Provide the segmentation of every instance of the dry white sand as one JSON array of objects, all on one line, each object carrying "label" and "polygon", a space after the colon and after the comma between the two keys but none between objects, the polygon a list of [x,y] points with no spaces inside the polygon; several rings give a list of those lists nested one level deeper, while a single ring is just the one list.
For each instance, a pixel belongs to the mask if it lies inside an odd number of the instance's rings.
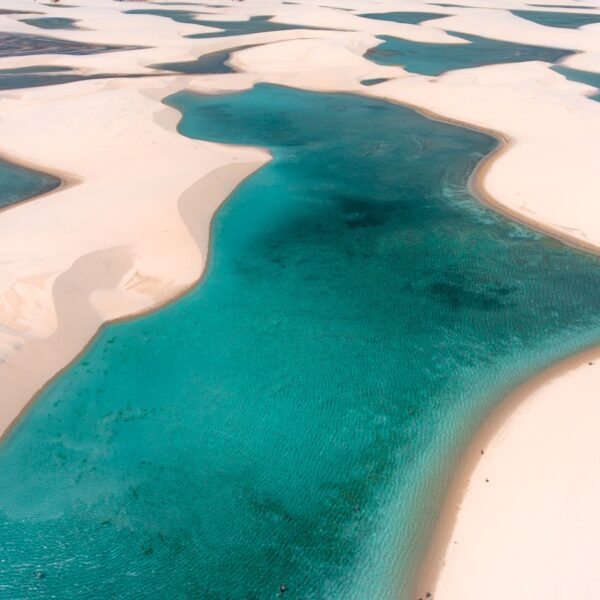
[{"label": "dry white sand", "polygon": [[[200,278],[206,256],[210,219],[218,206],[241,180],[270,159],[266,151],[193,141],[176,133],[177,112],[161,104],[161,99],[183,88],[205,93],[246,89],[261,81],[314,90],[359,93],[411,105],[436,116],[490,131],[506,141],[503,151],[488,160],[475,182],[482,199],[513,216],[574,244],[597,250],[600,245],[600,207],[596,172],[600,153],[600,104],[587,98],[593,89],[567,80],[540,62],[490,66],[427,77],[370,62],[362,55],[384,34],[433,43],[466,43],[447,32],[463,32],[504,40],[577,50],[564,64],[600,73],[600,25],[590,25],[574,30],[545,27],[514,16],[508,9],[533,8],[518,0],[458,0],[465,7],[441,7],[413,0],[394,7],[365,0],[304,1],[298,6],[271,0],[221,1],[225,8],[171,4],[171,8],[198,11],[201,18],[223,20],[270,14],[277,21],[338,30],[282,30],[229,38],[191,39],[184,36],[212,29],[156,16],[123,14],[125,10],[147,7],[143,3],[89,0],[74,8],[54,8],[29,0],[5,0],[2,8],[28,9],[78,20],[82,30],[42,30],[21,22],[23,15],[0,15],[0,31],[28,33],[83,42],[140,45],[143,49],[84,56],[54,54],[0,58],[0,69],[43,64],[77,68],[80,73],[151,74],[150,64],[184,60],[234,46],[257,45],[232,55],[236,73],[90,81],[0,93],[0,155],[63,176],[69,184],[47,195],[0,211],[0,433],[7,428],[39,388],[76,356],[104,322],[158,307],[184,292]],[[454,490],[443,513],[423,584],[445,599],[598,598],[598,532],[600,492],[592,473],[600,447],[594,428],[600,414],[592,396],[600,384],[600,368],[585,366],[547,381],[543,387],[521,391],[517,401],[510,401],[486,425],[486,455],[470,454],[465,464],[476,469],[466,489]],[[366,19],[359,13],[389,10],[444,12],[451,16],[413,26]],[[391,81],[366,88],[359,81],[380,76]],[[495,434],[495,425],[506,418],[506,425]]]},{"label": "dry white sand", "polygon": [[597,600],[600,587],[600,511],[597,481],[600,354],[597,350],[558,366],[518,392],[494,415],[472,445],[445,510],[443,528],[438,531],[437,545],[417,596],[430,592],[436,600],[507,600],[543,599],[548,600]]}]

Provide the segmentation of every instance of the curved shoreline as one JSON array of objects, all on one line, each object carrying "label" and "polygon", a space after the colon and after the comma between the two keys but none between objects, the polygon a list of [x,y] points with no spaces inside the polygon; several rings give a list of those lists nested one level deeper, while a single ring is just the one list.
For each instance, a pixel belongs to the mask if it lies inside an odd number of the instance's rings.
[{"label": "curved shoreline", "polygon": [[47,170],[32,162],[22,159],[16,159],[8,154],[0,151],[0,160],[15,166],[24,168],[39,174],[52,177],[58,180],[58,184],[53,188],[39,194],[35,194],[23,198],[4,206],[0,207],[0,213],[21,205],[44,198],[56,192],[65,190],[83,182],[83,178],[71,173],[54,169]]},{"label": "curved shoreline", "polygon": [[[442,510],[417,583],[419,588],[434,593],[435,585],[423,585],[436,579],[466,488],[467,483],[478,461],[479,451],[507,420],[518,406],[535,390],[540,386],[574,368],[582,362],[598,356],[600,346],[593,346],[551,366],[519,386],[500,403],[485,420],[473,439],[459,464],[456,475],[452,477],[448,494],[442,505]],[[469,176],[469,189],[477,200],[509,218],[552,237],[574,248],[600,255],[600,248],[573,238],[541,222],[527,217],[496,200],[485,188],[485,179],[497,160],[515,143],[502,133],[443,116],[407,102],[381,97],[380,99],[410,108],[430,119],[477,131],[494,137],[500,144],[481,160]],[[102,321],[83,348],[62,368],[53,375],[31,398],[0,436],[0,441],[12,430],[22,415],[36,399],[84,353],[107,325],[151,314],[168,306],[202,283],[211,256],[207,255],[202,273],[198,280],[182,290],[176,295],[159,305],[114,319]],[[240,184],[262,165],[250,167],[248,163],[242,165],[233,163],[216,169],[200,179],[178,199],[179,213],[186,227],[193,232],[190,221],[185,219],[182,208],[186,196],[212,176],[223,171],[236,170],[243,166],[248,167],[248,172],[220,203],[212,214],[208,229],[209,241],[213,222],[218,210],[232,195]],[[40,199],[67,186],[84,181],[68,174],[60,178],[60,185],[42,194],[22,200],[1,210],[6,210],[21,203]],[[9,161],[41,172],[39,167],[28,164],[24,161]],[[66,280],[60,283],[67,284],[72,268],[60,276]],[[53,295],[59,292],[58,279],[53,286]],[[197,236],[193,235],[195,241],[199,243]]]},{"label": "curved shoreline", "polygon": [[[44,392],[89,349],[106,326],[150,315],[171,305],[202,283],[211,257],[211,246],[210,242],[214,220],[219,210],[229,199],[248,177],[263,166],[266,162],[247,162],[239,161],[217,167],[201,177],[180,195],[177,201],[179,217],[199,249],[205,251],[200,277],[164,301],[157,301],[154,305],[142,310],[134,310],[123,316],[111,319],[103,320],[94,312],[89,300],[92,293],[103,286],[91,288],[88,294],[88,305],[98,320],[90,319],[84,324],[90,326],[92,330],[84,343],[71,357],[66,363],[57,370],[49,369],[43,384],[35,390],[4,429],[0,431],[0,444],[4,441],[18,424],[25,413]],[[2,208],[0,212],[42,199],[54,193],[84,182],[84,178],[65,172],[59,172],[55,170],[43,170],[32,162],[11,158],[6,162],[56,177],[61,181],[56,187],[43,193],[19,201]],[[73,272],[80,261],[94,260],[109,252],[121,251],[121,255],[115,258],[122,259],[127,248],[113,247],[82,255],[68,270],[60,274],[52,286],[52,295],[55,300],[64,288],[68,289],[75,288],[72,283],[80,283],[80,277]],[[199,218],[199,227],[193,227],[194,221],[189,218],[194,212],[193,201],[197,196],[199,189],[212,184],[218,187],[216,208],[212,211],[208,224]],[[25,372],[27,360],[23,361],[22,351],[27,352],[32,344],[52,351],[52,340],[66,329],[72,329],[69,323],[63,328],[60,323],[55,332],[48,338],[32,341],[10,356],[9,360],[0,362],[0,374],[5,366]],[[154,114],[154,121],[163,128],[177,135],[181,135],[178,130],[182,114],[161,114],[165,108],[175,109],[163,101],[173,92],[169,91],[166,96],[159,95],[163,108]],[[67,303],[55,302],[54,307],[57,313],[67,308]],[[229,180],[238,181],[232,187]]]},{"label": "curved shoreline", "polygon": [[472,475],[480,461],[483,450],[509,420],[518,408],[532,396],[532,394],[556,379],[577,368],[597,359],[600,355],[600,345],[594,345],[555,363],[521,384],[498,404],[484,420],[462,454],[445,496],[433,535],[418,575],[413,593],[418,598],[429,592],[434,597],[446,552]]}]

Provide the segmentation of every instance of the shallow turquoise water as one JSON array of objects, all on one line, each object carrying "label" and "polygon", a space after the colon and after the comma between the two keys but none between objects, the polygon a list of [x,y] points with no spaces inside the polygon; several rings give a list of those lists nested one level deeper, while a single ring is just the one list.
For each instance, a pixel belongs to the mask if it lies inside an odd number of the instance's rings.
[{"label": "shallow turquoise water", "polygon": [[454,36],[469,41],[469,44],[436,44],[417,42],[386,36],[379,36],[383,43],[367,52],[366,57],[379,64],[388,65],[402,65],[407,71],[427,75],[436,76],[450,70],[476,67],[486,65],[535,60],[555,62],[573,52],[563,50],[504,42],[486,38],[450,32]]},{"label": "shallow turquoise water", "polygon": [[438,13],[416,12],[407,11],[405,12],[369,13],[361,14],[359,16],[380,20],[410,24],[418,24],[424,21],[450,16],[448,14]]},{"label": "shallow turquoise water", "polygon": [[481,134],[432,121],[399,106],[359,97],[317,94],[265,85],[231,96],[174,95],[167,102],[184,112],[181,133],[198,138],[269,147],[276,159],[243,184],[214,219],[211,257],[205,281],[184,298],[151,316],[107,327],[81,359],[45,391],[2,444],[0,454],[0,595],[9,598],[275,599],[282,583],[288,599],[406,600],[410,572],[426,541],[451,465],[474,428],[508,388],[553,361],[600,339],[599,261],[508,221],[473,200],[465,188],[470,172],[496,142]]},{"label": "shallow turquoise water", "polygon": [[22,21],[31,25],[44,29],[78,29],[75,19],[56,17],[35,17],[37,18],[22,19]]},{"label": "shallow turquoise water", "polygon": [[510,11],[517,16],[545,26],[564,28],[578,28],[584,25],[600,22],[600,14],[591,14],[569,13],[539,11],[517,10]]},{"label": "shallow turquoise water", "polygon": [[7,206],[39,194],[47,192],[56,187],[60,184],[60,180],[52,176],[25,168],[5,161],[0,160],[0,209]]},{"label": "shallow turquoise water", "polygon": [[596,73],[574,69],[561,65],[557,65],[552,67],[553,70],[563,75],[570,80],[586,84],[598,88],[598,93],[589,96],[589,98],[600,102],[600,73]]}]

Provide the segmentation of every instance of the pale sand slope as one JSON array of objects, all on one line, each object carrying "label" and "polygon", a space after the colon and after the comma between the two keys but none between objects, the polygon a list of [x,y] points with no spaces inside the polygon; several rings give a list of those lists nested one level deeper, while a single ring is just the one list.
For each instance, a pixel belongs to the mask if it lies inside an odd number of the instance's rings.
[{"label": "pale sand slope", "polygon": [[[0,341],[2,396],[0,430],[6,428],[32,394],[81,350],[102,322],[151,308],[182,293],[200,277],[207,252],[208,223],[216,207],[242,179],[270,158],[264,150],[227,147],[193,140],[173,133],[180,113],[161,104],[159,99],[180,88],[176,77],[147,80],[116,80],[83,82],[26,91],[0,101],[0,137],[9,156],[43,165],[45,170],[75,173],[79,182],[37,199],[0,212],[1,265],[0,272]],[[71,291],[59,294],[64,306],[58,306],[57,281]],[[85,272],[76,266],[83,257],[89,263]],[[193,197],[186,200],[184,194],[193,188]],[[180,212],[187,215],[187,225]]]},{"label": "pale sand slope", "polygon": [[442,569],[436,584],[426,578],[419,593],[432,592],[435,600],[531,600],[598,600],[600,587],[600,511],[598,481],[598,409],[600,374],[600,355],[564,367],[565,372],[529,391],[524,399],[517,399],[511,412],[498,415],[498,428],[490,438],[482,434],[471,451],[479,460],[468,481],[468,487],[450,537]]},{"label": "pale sand slope", "polygon": [[[150,73],[146,66],[164,61],[187,60],[208,52],[249,43],[269,44],[235,53],[231,63],[244,72],[223,75],[101,81],[0,93],[0,152],[52,172],[70,172],[79,183],[0,213],[0,432],[11,422],[37,389],[72,359],[105,320],[125,316],[165,303],[198,280],[206,257],[208,225],[214,210],[241,179],[268,160],[267,152],[193,141],[174,133],[178,114],[160,104],[160,99],[185,87],[201,92],[241,90],[263,81],[322,91],[345,91],[411,104],[438,115],[494,131],[513,142],[479,177],[486,198],[522,219],[573,242],[597,248],[600,244],[595,157],[600,156],[600,105],[584,97],[593,90],[580,84],[568,82],[542,62],[455,71],[437,78],[408,74],[400,67],[380,67],[361,56],[378,42],[374,35],[396,35],[423,42],[464,43],[443,31],[477,33],[504,40],[572,48],[581,53],[567,60],[568,64],[600,71],[600,31],[596,25],[575,30],[541,27],[503,11],[482,8],[527,8],[524,2],[470,0],[474,8],[443,8],[414,1],[392,7],[377,2],[332,0],[325,4],[349,8],[351,12],[319,7],[317,0],[294,6],[268,0],[241,3],[224,0],[222,8],[197,7],[217,20],[272,14],[276,20],[352,31],[295,30],[195,41],[181,36],[210,29],[201,26],[174,23],[170,18],[121,14],[123,10],[144,7],[139,2],[87,1],[82,7],[51,9],[27,0],[7,0],[3,6],[21,9],[26,7],[80,20],[88,31],[35,31],[12,15],[0,16],[0,31],[28,32],[87,42],[137,44],[149,47],[93,56],[45,56],[0,59],[0,68],[45,64],[74,66],[83,72]],[[578,427],[592,427],[599,411],[587,400],[586,391],[600,385],[600,368],[559,379],[534,394],[510,422],[525,438],[539,436],[536,447],[526,446],[537,478],[511,479],[523,461],[519,446],[506,446],[503,436],[490,443],[481,468],[498,478],[497,488],[469,488],[457,525],[465,558],[450,545],[438,590],[445,598],[469,600],[468,591],[447,586],[469,584],[467,577],[483,585],[475,570],[499,582],[529,561],[528,598],[598,597],[583,595],[595,589],[597,568],[580,569],[580,563],[596,555],[597,539],[570,533],[580,526],[573,513],[596,519],[600,491],[592,477],[580,480],[578,462],[599,454],[598,437],[588,432],[584,440],[567,432],[568,419],[575,419]],[[367,20],[356,15],[386,10],[431,10],[454,15],[415,26]],[[563,525],[552,546],[545,534],[551,522],[531,513],[530,497],[560,497]],[[482,566],[481,560],[497,551],[494,537],[512,531],[505,522],[512,515],[526,530],[527,545],[505,538],[510,551]],[[499,488],[505,480],[503,500],[491,518],[478,494]],[[560,567],[552,566],[553,592],[562,588],[570,593],[557,596],[546,594],[548,572],[535,561],[561,559]],[[450,531],[457,509],[451,502],[439,529]],[[371,87],[360,86],[361,78],[389,77],[392,81]],[[557,494],[557,485],[569,480],[577,495]],[[574,577],[584,578],[585,591],[571,594]],[[570,451],[555,444],[559,425]],[[478,537],[483,528],[503,524],[489,537]],[[541,416],[528,420],[528,405],[536,406]],[[436,542],[438,556],[446,553],[442,535]],[[576,409],[559,400],[566,397],[582,404]],[[583,550],[571,549],[571,539],[579,540]],[[496,597],[519,598],[513,590]],[[478,588],[476,598],[491,595]],[[554,469],[559,475],[541,475]]]}]

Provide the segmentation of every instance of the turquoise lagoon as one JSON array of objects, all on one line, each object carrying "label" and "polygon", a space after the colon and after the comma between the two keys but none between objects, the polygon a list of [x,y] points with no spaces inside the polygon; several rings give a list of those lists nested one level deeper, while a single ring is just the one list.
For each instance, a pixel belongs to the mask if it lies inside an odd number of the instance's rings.
[{"label": "turquoise lagoon", "polygon": [[468,44],[436,44],[411,41],[388,36],[379,36],[383,43],[367,52],[366,57],[379,64],[388,65],[402,65],[407,71],[424,75],[437,76],[447,71],[495,64],[539,60],[553,63],[572,53],[572,51],[513,43],[453,32],[448,32],[453,36],[468,41]]},{"label": "turquoise lagoon", "polygon": [[18,202],[49,191],[55,188],[60,184],[60,180],[52,176],[1,160],[0,161],[0,209]]},{"label": "turquoise lagoon", "polygon": [[193,138],[268,147],[275,159],[243,184],[220,210],[213,221],[211,255],[204,281],[181,300],[147,317],[107,326],[80,359],[45,390],[3,442],[0,451],[0,595],[9,598],[225,599],[275,599],[284,584],[287,599],[410,600],[409,583],[427,540],[453,465],[478,424],[510,388],[549,364],[600,340],[599,261],[510,221],[474,200],[467,190],[468,176],[497,143],[480,133],[430,120],[406,108],[357,96],[310,93],[263,84],[248,92],[220,97],[178,93],[166,101],[183,113],[180,132]]}]

